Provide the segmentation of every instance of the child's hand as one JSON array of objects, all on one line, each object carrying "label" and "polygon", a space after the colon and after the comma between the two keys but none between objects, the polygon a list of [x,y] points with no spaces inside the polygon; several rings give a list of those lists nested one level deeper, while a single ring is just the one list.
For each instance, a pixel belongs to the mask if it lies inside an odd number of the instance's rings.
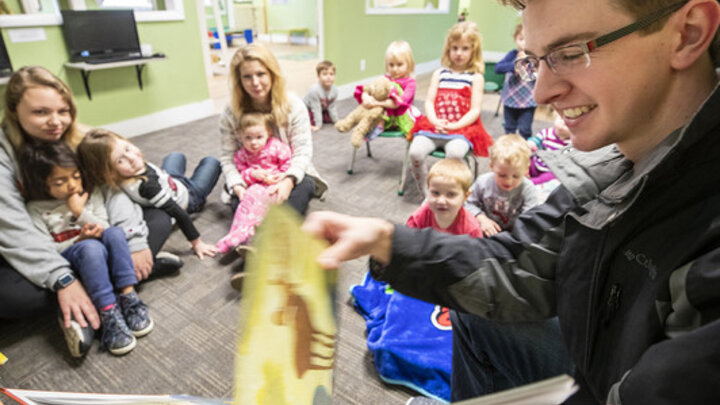
[{"label": "child's hand", "polygon": [[362,106],[368,109],[375,107],[377,103],[377,100],[372,96],[367,93],[362,93]]},{"label": "child's hand", "polygon": [[253,178],[254,178],[259,181],[264,182],[266,181],[267,177],[271,174],[269,170],[263,169],[253,169],[252,174]]},{"label": "child's hand", "polygon": [[199,237],[191,242],[192,248],[196,255],[201,260],[206,256],[210,257],[214,257],[218,252],[217,248],[215,246],[204,243]]},{"label": "child's hand", "polygon": [[448,126],[450,123],[445,119],[436,119],[434,123],[433,123],[435,127],[435,131],[438,133],[447,133],[448,131]]},{"label": "child's hand", "polygon": [[273,173],[268,173],[264,180],[265,184],[270,185],[275,184],[281,180],[284,176],[280,173],[271,174]]},{"label": "child's hand", "polygon": [[527,143],[531,150],[533,152],[537,151],[538,147],[536,143],[530,140],[527,140]]},{"label": "child's hand", "polygon": [[494,221],[483,214],[476,215],[476,217],[485,236],[491,236],[496,234],[500,232],[501,230],[500,226]]},{"label": "child's hand", "polygon": [[102,226],[98,224],[85,224],[81,229],[80,234],[76,242],[76,243],[82,240],[89,239],[100,239],[104,230]]},{"label": "child's hand", "polygon": [[83,191],[78,193],[73,194],[68,198],[67,203],[68,207],[71,211],[75,217],[79,217],[82,213],[89,197],[89,193]]},{"label": "child's hand", "polygon": [[246,189],[242,186],[240,185],[237,185],[233,186],[233,193],[237,196],[239,200],[242,200],[245,190]]}]

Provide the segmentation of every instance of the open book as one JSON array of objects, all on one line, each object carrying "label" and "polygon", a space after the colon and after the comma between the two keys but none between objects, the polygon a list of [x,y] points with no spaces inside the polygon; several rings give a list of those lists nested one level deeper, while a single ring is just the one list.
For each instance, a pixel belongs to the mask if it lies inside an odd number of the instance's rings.
[{"label": "open book", "polygon": [[574,382],[573,378],[567,375],[561,375],[556,377],[508,390],[455,403],[458,405],[555,405],[560,404],[577,391],[578,387]]},{"label": "open book", "polygon": [[180,395],[133,395],[111,394],[78,393],[32,390],[12,389],[0,388],[1,392],[19,403],[23,405],[128,405],[132,404],[155,405],[165,404],[186,405],[228,405],[233,402]]}]

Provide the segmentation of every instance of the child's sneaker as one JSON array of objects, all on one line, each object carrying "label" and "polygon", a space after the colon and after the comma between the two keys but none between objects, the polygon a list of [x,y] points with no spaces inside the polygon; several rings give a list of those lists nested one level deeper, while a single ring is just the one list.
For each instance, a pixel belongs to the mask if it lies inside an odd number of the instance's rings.
[{"label": "child's sneaker", "polygon": [[117,355],[123,355],[133,350],[136,344],[136,339],[127,326],[117,304],[115,304],[111,309],[101,311],[102,332],[101,341],[110,353]]},{"label": "child's sneaker", "polygon": [[90,325],[83,327],[72,317],[69,329],[64,327],[64,320],[62,312],[58,309],[58,321],[63,333],[69,350],[72,357],[77,358],[83,357],[90,349],[93,341],[94,331]]},{"label": "child's sneaker", "polygon": [[119,295],[118,299],[122,312],[126,324],[135,337],[141,337],[147,335],[154,328],[154,322],[149,316],[147,307],[139,298],[136,292],[133,291],[127,294],[123,294]]}]

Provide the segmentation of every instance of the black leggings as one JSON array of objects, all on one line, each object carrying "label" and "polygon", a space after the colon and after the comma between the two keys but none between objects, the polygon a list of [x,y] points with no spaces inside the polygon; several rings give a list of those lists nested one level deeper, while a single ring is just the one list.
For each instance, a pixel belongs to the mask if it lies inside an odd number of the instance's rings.
[{"label": "black leggings", "polygon": [[[315,189],[315,182],[311,177],[306,175],[300,183],[293,188],[286,202],[286,203],[302,216],[305,216],[310,201],[314,195]],[[239,204],[239,199],[233,194],[230,204],[234,212]]]},{"label": "black leggings", "polygon": [[[24,318],[56,308],[57,304],[56,294],[50,290],[36,286],[17,271],[0,255],[0,319],[9,319]],[[143,214],[149,230],[148,243],[153,255],[157,254],[169,236],[172,229],[170,216],[162,210],[155,208],[143,209]]]}]

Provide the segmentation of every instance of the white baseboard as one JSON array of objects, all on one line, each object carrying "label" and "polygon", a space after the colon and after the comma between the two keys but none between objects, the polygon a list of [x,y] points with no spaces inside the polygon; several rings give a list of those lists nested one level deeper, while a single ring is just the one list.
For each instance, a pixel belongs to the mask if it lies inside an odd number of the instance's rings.
[{"label": "white baseboard", "polygon": [[[375,75],[358,80],[353,82],[338,86],[338,99],[344,99],[352,97],[357,86],[358,85],[368,83],[381,75]],[[415,65],[415,75],[431,72],[437,69],[441,66],[440,59],[436,59],[431,61],[420,63]]]},{"label": "white baseboard", "polygon": [[212,99],[208,99],[203,101],[172,108],[143,116],[123,121],[102,125],[101,126],[128,138],[134,137],[155,131],[183,124],[210,116],[214,114],[214,103]]}]

